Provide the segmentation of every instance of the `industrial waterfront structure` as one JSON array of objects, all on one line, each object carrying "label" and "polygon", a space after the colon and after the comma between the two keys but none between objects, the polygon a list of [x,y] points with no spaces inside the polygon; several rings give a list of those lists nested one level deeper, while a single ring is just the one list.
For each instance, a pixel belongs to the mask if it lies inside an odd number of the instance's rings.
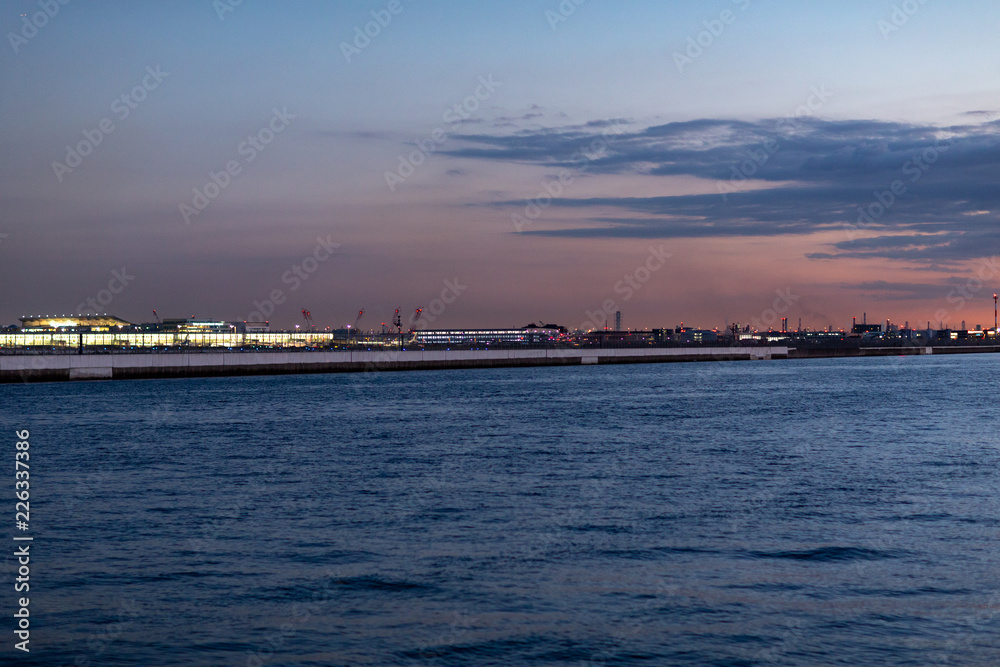
[{"label": "industrial waterfront structure", "polygon": [[82,331],[104,332],[118,330],[134,325],[117,317],[105,315],[87,315],[63,316],[26,316],[20,318],[22,332]]},{"label": "industrial waterfront structure", "polygon": [[569,331],[555,325],[529,325],[521,328],[420,331],[361,332],[354,328],[318,332],[312,327],[291,331],[269,331],[267,323],[241,323],[189,318],[140,324],[105,316],[22,317],[22,329],[0,329],[0,382],[13,382],[354,372],[711,361],[724,361],[975,353],[1000,353],[1000,339],[995,330],[914,330],[909,327],[866,325],[864,332],[787,330],[754,331],[734,324],[723,331],[680,326],[646,331]]},{"label": "industrial waterfront structure", "polygon": [[529,325],[523,328],[410,331],[406,333],[380,332],[362,332],[355,329],[318,330],[311,328],[271,332],[268,322],[230,322],[190,318],[159,320],[153,323],[134,324],[115,316],[72,315],[22,317],[20,330],[0,330],[0,349],[113,350],[215,348],[238,349],[305,348],[336,349],[346,347],[363,347],[378,349],[406,346],[425,346],[486,347],[498,345],[525,345],[536,346],[568,342],[566,329],[557,325]]},{"label": "industrial waterfront structure", "polygon": [[542,327],[532,326],[519,329],[480,329],[458,330],[437,330],[417,331],[413,333],[413,342],[420,344],[469,346],[510,343],[511,344],[541,344],[558,342],[562,336],[565,341],[566,330],[551,324]]},{"label": "industrial waterfront structure", "polygon": [[847,347],[863,345],[937,345],[955,342],[998,342],[997,330],[932,328],[916,330],[906,325],[856,323],[851,330],[786,330],[787,320],[783,318],[781,330],[759,331],[735,324],[724,330],[680,326],[647,330],[603,330],[570,332],[555,324],[531,324],[518,328],[422,330],[383,327],[379,333],[351,328],[319,330],[313,325],[289,331],[271,331],[269,322],[231,322],[191,318],[165,319],[139,325],[107,315],[22,316],[21,327],[0,328],[0,352],[110,352],[213,349],[218,350],[337,349],[484,349],[529,347],[576,348],[620,348],[722,345],[789,345],[801,347]]}]

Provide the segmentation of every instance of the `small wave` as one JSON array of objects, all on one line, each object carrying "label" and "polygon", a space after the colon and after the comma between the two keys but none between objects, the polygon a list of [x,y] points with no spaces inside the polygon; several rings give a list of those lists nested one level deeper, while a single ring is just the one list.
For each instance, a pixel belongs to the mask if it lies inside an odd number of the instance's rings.
[{"label": "small wave", "polygon": [[764,583],[746,584],[735,584],[726,586],[726,588],[747,590],[763,592],[782,592],[797,591],[805,589],[805,586],[801,585],[783,582],[762,582]]},{"label": "small wave", "polygon": [[577,532],[599,532],[611,534],[631,533],[635,531],[632,526],[615,524],[581,524],[583,525],[567,526],[566,530]]},{"label": "small wave", "polygon": [[914,514],[902,516],[899,517],[900,520],[921,521],[944,521],[953,520],[953,515],[948,513],[928,513],[924,514]]},{"label": "small wave", "polygon": [[611,558],[635,560],[650,560],[653,556],[651,551],[644,549],[609,549],[598,552],[600,555]]},{"label": "small wave", "polygon": [[541,641],[534,638],[524,639],[499,639],[479,643],[455,644],[414,649],[401,652],[402,656],[409,659],[461,658],[505,658],[510,659],[512,655],[522,653],[536,648],[541,645]]},{"label": "small wave", "polygon": [[392,592],[401,591],[430,590],[431,587],[418,583],[405,581],[383,579],[372,576],[364,576],[345,579],[334,580],[334,584],[346,590],[369,591],[388,591]]},{"label": "small wave", "polygon": [[720,554],[724,552],[716,549],[707,549],[692,547],[654,547],[653,551],[668,553],[680,553],[703,554]]},{"label": "small wave", "polygon": [[130,578],[122,577],[124,580],[128,580],[133,583],[148,583],[175,582],[187,578],[200,578],[220,576],[225,577],[229,574],[220,574],[216,572],[209,572],[201,570],[192,570],[190,571],[182,571],[150,575],[138,575]]},{"label": "small wave", "polygon": [[750,556],[756,558],[785,559],[819,562],[827,562],[861,560],[875,560],[899,557],[901,553],[897,551],[885,551],[854,547],[829,546],[815,549],[799,551],[755,552],[750,552]]},{"label": "small wave", "polygon": [[972,589],[964,588],[949,589],[934,587],[920,587],[909,589],[887,589],[883,588],[873,589],[859,589],[855,591],[857,594],[869,596],[889,598],[898,597],[907,597],[933,595],[949,596],[951,595],[968,596],[976,594]]},{"label": "small wave", "polygon": [[422,647],[400,652],[401,657],[410,660],[436,661],[440,664],[473,664],[469,661],[487,664],[590,664],[596,658],[607,658],[615,661],[606,663],[601,659],[601,664],[643,664],[656,659],[658,655],[616,651],[596,643],[555,640],[530,635],[522,637]]}]

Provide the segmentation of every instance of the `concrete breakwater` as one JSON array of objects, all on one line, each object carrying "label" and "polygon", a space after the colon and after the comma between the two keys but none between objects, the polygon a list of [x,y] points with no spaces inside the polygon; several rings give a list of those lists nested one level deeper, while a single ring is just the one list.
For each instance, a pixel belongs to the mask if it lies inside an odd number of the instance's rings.
[{"label": "concrete breakwater", "polygon": [[831,348],[797,348],[785,346],[741,346],[652,348],[548,349],[334,351],[188,352],[85,354],[21,354],[0,356],[0,383],[81,380],[169,378],[253,375],[390,371],[541,366],[789,359],[979,353],[1000,352],[1000,345],[946,345],[941,346],[906,346]]},{"label": "concrete breakwater", "polygon": [[760,347],[569,349],[437,350],[345,351],[148,353],[18,355],[0,356],[0,382],[14,382],[195,377],[253,375],[479,368],[729,360],[758,360],[788,357],[788,347]]}]

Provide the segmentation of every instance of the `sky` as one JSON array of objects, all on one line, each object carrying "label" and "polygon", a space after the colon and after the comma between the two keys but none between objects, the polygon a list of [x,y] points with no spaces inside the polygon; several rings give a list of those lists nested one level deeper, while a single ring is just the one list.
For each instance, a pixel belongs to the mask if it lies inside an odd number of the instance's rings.
[{"label": "sky", "polygon": [[24,316],[106,312],[139,323],[154,315],[235,321],[265,319],[281,329],[300,324],[306,308],[320,327],[353,324],[361,308],[367,329],[422,306],[424,328],[521,326],[540,321],[576,328],[602,327],[620,310],[625,328],[744,325],[841,328],[853,319],[993,327],[993,294],[1000,285],[1000,7],[987,0],[944,0],[438,1],[173,0],[168,3],[71,0],[0,0],[0,325]]}]

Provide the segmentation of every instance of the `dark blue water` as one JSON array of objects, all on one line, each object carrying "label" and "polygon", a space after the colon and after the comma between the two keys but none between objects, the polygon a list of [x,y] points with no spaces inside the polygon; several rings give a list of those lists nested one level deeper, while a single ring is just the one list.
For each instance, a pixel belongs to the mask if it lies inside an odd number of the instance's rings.
[{"label": "dark blue water", "polygon": [[[26,659],[14,655],[8,619],[0,663],[65,665],[1000,665],[1000,454],[997,447],[999,354],[870,359],[682,364],[0,386],[6,457],[13,461],[13,429],[30,428],[32,476],[32,654]],[[3,583],[2,609],[13,610],[13,586]],[[3,578],[12,582],[14,562],[7,556]]]}]

